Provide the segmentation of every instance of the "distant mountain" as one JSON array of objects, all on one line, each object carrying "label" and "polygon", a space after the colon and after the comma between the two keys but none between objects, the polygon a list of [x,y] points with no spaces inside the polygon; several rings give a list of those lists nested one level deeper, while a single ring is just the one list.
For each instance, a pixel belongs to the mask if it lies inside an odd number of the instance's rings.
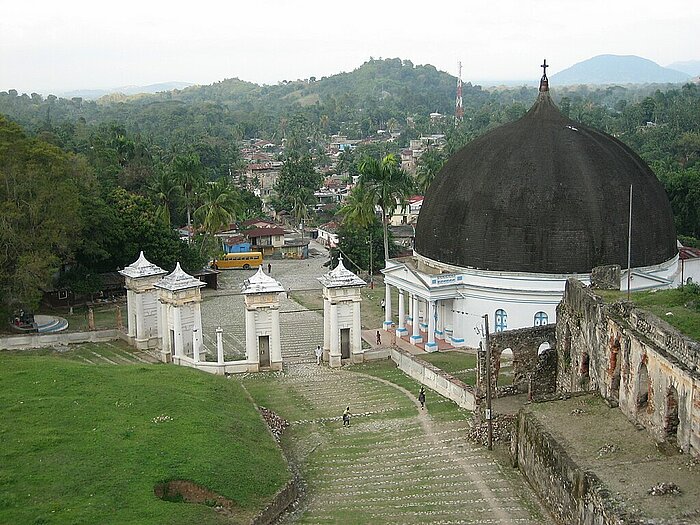
[{"label": "distant mountain", "polygon": [[165,91],[171,91],[175,89],[183,89],[193,85],[192,83],[180,82],[165,82],[143,86],[124,86],[107,89],[93,89],[75,90],[68,92],[60,93],[60,96],[67,98],[80,97],[87,100],[100,98],[106,95],[117,94],[129,95],[142,94],[153,94]]},{"label": "distant mountain", "polygon": [[600,55],[578,63],[549,77],[554,85],[599,84],[634,84],[657,83],[681,83],[690,79],[691,75],[686,73],[663,67],[650,60],[631,55],[624,56],[616,55]]},{"label": "distant mountain", "polygon": [[675,70],[686,73],[692,76],[700,76],[700,60],[690,60],[686,61],[681,61],[675,62],[665,67]]}]

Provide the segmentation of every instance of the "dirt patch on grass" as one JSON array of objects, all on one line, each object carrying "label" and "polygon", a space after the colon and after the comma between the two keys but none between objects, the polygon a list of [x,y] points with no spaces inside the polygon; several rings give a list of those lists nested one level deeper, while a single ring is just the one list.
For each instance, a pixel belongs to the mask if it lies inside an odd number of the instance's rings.
[{"label": "dirt patch on grass", "polygon": [[190,503],[203,504],[214,508],[223,513],[230,513],[236,506],[235,502],[218,494],[215,492],[193,482],[185,480],[174,480],[166,482],[159,483],[154,486],[154,492],[155,496],[165,501],[180,503]]}]

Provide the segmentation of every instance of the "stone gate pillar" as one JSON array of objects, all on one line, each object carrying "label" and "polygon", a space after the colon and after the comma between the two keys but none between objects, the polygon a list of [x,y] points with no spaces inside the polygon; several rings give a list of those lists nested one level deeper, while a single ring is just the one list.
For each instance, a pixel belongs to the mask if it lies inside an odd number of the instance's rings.
[{"label": "stone gate pillar", "polygon": [[190,357],[196,362],[201,360],[202,344],[203,337],[193,337],[193,333],[201,334],[202,328],[200,304],[202,299],[200,289],[205,286],[205,283],[186,273],[182,270],[178,261],[174,271],[154,284],[158,291],[158,298],[161,305],[161,329],[162,333],[161,356],[162,361],[172,361],[179,365],[181,358]]},{"label": "stone gate pillar", "polygon": [[258,272],[244,282],[242,292],[245,297],[246,318],[246,354],[249,371],[256,372],[263,368],[273,370],[282,370],[279,311],[279,294],[284,291],[283,285],[265,273],[261,265]]},{"label": "stone gate pillar", "polygon": [[125,277],[125,286],[127,290],[127,320],[128,334],[131,344],[140,349],[157,348],[160,334],[158,292],[153,285],[167,272],[156,265],[148,262],[142,250],[137,260],[118,272]]},{"label": "stone gate pillar", "polygon": [[328,344],[328,362],[331,367],[340,367],[343,359],[351,359],[353,363],[363,362],[363,354],[361,336],[361,326],[360,305],[361,301],[360,288],[367,284],[363,280],[344,267],[341,256],[335,269],[319,278],[323,288],[324,305],[329,304],[328,308],[324,308],[324,345]]}]

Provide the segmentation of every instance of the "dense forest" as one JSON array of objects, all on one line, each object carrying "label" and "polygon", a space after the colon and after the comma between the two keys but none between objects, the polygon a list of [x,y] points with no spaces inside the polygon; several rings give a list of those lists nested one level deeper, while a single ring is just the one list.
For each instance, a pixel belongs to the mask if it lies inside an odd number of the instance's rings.
[{"label": "dense forest", "polygon": [[[538,96],[535,87],[484,89],[466,82],[463,91],[465,119],[456,129],[452,121],[456,78],[431,66],[414,66],[409,60],[370,60],[354,71],[320,79],[312,78],[262,86],[235,79],[153,95],[111,96],[96,101],[0,92],[0,184],[2,252],[0,256],[1,315],[23,305],[35,305],[40,291],[57,278],[86,291],[99,287],[94,275],[131,263],[142,248],[154,262],[170,270],[178,259],[191,269],[201,265],[213,248],[211,236],[222,224],[260,214],[260,201],[250,193],[232,186],[230,176],[244,167],[240,149],[246,139],[263,138],[286,143],[284,184],[292,188],[299,176],[312,185],[319,181],[313,168],[330,164],[323,150],[332,133],[359,139],[373,136],[381,129],[400,134],[398,140],[367,145],[340,159],[336,171],[353,174],[364,153],[376,157],[399,152],[411,139],[426,133],[445,133],[448,146],[424,155],[418,169],[418,186],[425,188],[451,153],[487,130],[522,116]],[[647,161],[665,186],[672,204],[678,233],[689,243],[700,236],[700,89],[696,84],[551,88],[561,111],[573,119],[605,131],[627,143]],[[307,213],[304,205],[313,198],[305,192],[285,191],[277,205]],[[192,223],[201,234],[191,245],[181,242],[172,227]],[[430,112],[445,114],[444,119],[430,120]]]}]

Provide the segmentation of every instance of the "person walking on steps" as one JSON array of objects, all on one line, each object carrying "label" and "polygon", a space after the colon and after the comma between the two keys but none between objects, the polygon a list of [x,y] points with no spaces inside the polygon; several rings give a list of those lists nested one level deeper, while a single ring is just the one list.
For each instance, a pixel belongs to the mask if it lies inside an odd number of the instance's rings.
[{"label": "person walking on steps", "polygon": [[350,423],[350,418],[351,416],[349,406],[345,409],[345,410],[342,417],[343,421],[343,426],[345,427],[349,427]]},{"label": "person walking on steps", "polygon": [[320,345],[317,345],[316,349],[315,350],[315,354],[317,363],[320,367],[321,363],[321,362],[323,351]]},{"label": "person walking on steps", "polygon": [[423,386],[421,386],[418,396],[418,399],[421,405],[421,409],[424,409],[426,397],[425,394],[425,390]]},{"label": "person walking on steps", "polygon": [[377,346],[381,345],[381,335],[379,330],[377,330],[376,333],[376,344]]}]

